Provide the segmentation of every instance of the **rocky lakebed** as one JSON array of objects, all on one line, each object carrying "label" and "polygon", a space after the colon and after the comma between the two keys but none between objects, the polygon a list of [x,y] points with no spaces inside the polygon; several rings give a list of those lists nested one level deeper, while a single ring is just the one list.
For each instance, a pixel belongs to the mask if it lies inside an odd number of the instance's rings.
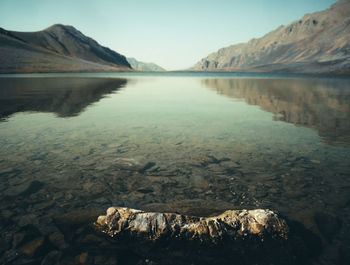
[{"label": "rocky lakebed", "polygon": [[[0,264],[119,264],[151,265],[176,264],[350,264],[350,173],[349,128],[350,99],[348,79],[326,79],[259,77],[229,78],[220,76],[133,76],[122,77],[67,77],[60,83],[63,77],[0,78],[0,163]],[[327,121],[336,119],[332,124]]]}]

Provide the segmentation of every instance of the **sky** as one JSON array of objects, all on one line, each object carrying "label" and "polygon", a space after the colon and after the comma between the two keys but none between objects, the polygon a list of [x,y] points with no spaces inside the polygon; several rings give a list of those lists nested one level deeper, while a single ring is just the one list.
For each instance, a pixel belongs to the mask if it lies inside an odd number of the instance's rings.
[{"label": "sky", "polygon": [[227,46],[248,41],[253,38],[258,38],[281,25],[286,25],[306,15],[304,14],[324,10],[337,1],[335,0],[295,0],[291,1],[269,0],[137,0],[0,0],[0,27],[8,30],[19,31],[37,31],[42,30],[54,24],[72,25],[85,35],[94,39],[102,45],[110,48],[128,57],[134,57],[140,61],[157,63],[168,70],[174,70],[187,69],[209,54]]}]

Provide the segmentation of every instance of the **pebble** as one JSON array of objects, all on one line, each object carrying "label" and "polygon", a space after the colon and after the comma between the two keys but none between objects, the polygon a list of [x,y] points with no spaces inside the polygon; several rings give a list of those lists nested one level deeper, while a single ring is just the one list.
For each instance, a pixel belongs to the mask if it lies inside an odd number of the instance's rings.
[{"label": "pebble", "polygon": [[28,256],[34,256],[43,245],[44,241],[44,237],[40,237],[40,238],[35,239],[32,241],[26,244],[22,249],[22,253]]},{"label": "pebble", "polygon": [[2,212],[1,210],[1,216],[5,218],[9,218],[13,216],[14,214],[14,212],[12,211],[7,210],[3,210]]},{"label": "pebble", "polygon": [[18,222],[18,225],[22,227],[29,225],[33,225],[37,226],[39,225],[38,218],[36,215],[32,214],[26,214],[28,215],[21,216]]},{"label": "pebble", "polygon": [[51,251],[45,256],[41,263],[41,265],[56,265],[60,264],[59,262],[62,255],[62,253],[58,251]]},{"label": "pebble", "polygon": [[25,234],[23,233],[18,233],[14,235],[13,240],[13,248],[17,248],[23,241],[25,237]]},{"label": "pebble", "polygon": [[318,160],[310,160],[311,162],[316,164],[320,164],[320,161]]},{"label": "pebble", "polygon": [[53,245],[59,249],[64,249],[68,247],[68,245],[65,241],[64,236],[62,233],[58,232],[55,232],[49,235],[49,240]]},{"label": "pebble", "polygon": [[88,252],[85,252],[83,253],[78,256],[78,260],[80,264],[85,264],[88,258]]},{"label": "pebble", "polygon": [[324,212],[316,212],[314,216],[315,221],[321,233],[326,239],[328,242],[332,242],[332,240],[334,237],[339,231],[342,225],[341,220],[337,217],[336,217]]}]

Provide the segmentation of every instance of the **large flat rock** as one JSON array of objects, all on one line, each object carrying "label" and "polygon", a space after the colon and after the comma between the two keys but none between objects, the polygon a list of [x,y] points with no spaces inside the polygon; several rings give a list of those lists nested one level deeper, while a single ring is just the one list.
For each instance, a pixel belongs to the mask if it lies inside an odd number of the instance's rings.
[{"label": "large flat rock", "polygon": [[277,214],[270,210],[263,209],[247,210],[228,210],[218,216],[208,217],[194,217],[172,213],[147,212],[123,207],[112,207],[107,210],[106,215],[99,216],[96,223],[96,227],[101,231],[112,237],[117,237],[121,235],[153,240],[171,238],[186,240],[198,240],[202,242],[216,242],[223,239],[234,240],[246,238],[250,238],[261,241],[264,237],[287,239],[289,229],[286,223],[283,219],[279,218]]}]

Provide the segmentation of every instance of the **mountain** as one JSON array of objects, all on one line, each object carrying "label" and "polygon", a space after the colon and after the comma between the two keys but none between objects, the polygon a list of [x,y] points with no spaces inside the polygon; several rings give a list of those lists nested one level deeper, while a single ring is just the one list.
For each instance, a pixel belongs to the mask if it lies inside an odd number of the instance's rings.
[{"label": "mountain", "polygon": [[148,63],[142,62],[139,61],[134,58],[127,58],[127,60],[133,69],[141,71],[146,71],[155,72],[162,71],[166,71],[165,69],[161,67],[156,64],[152,63]]},{"label": "mountain", "polygon": [[306,73],[350,73],[350,0],[340,0],[325,11],[307,14],[301,19],[294,22],[286,26],[281,26],[261,38],[251,40],[247,43],[238,44],[223,48],[201,60],[191,69],[198,71],[231,71],[254,72],[283,72]]},{"label": "mountain", "polygon": [[65,26],[60,24],[56,24],[42,31],[34,32],[22,32],[8,31],[0,28],[0,73],[33,72],[78,72],[125,71],[130,71],[131,67],[124,56],[99,44],[94,40],[84,35],[72,26]]}]

